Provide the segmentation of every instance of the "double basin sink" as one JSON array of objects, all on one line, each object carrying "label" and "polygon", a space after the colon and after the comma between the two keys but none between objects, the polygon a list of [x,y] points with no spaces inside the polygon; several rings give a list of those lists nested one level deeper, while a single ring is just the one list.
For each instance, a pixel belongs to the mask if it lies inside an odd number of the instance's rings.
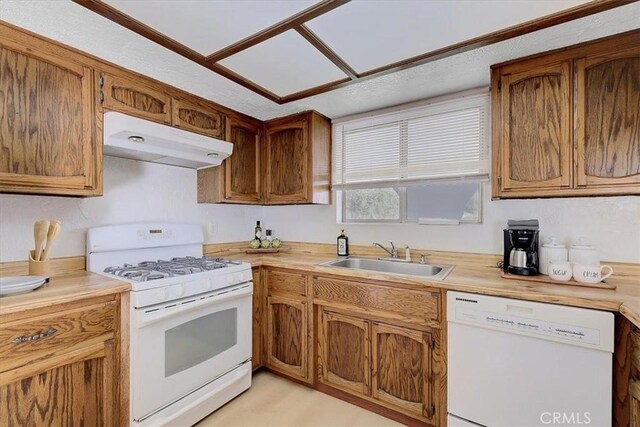
[{"label": "double basin sink", "polygon": [[436,280],[444,280],[454,267],[453,265],[443,265],[423,264],[411,262],[403,262],[399,260],[387,259],[377,259],[365,258],[350,257],[318,264],[324,266],[337,267],[358,270],[372,271],[386,273],[407,275]]}]

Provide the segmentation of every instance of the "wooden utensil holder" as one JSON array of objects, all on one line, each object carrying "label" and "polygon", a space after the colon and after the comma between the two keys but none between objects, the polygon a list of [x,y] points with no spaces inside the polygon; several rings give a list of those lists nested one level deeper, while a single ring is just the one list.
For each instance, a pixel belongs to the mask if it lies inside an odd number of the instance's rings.
[{"label": "wooden utensil holder", "polygon": [[29,256],[28,265],[29,275],[42,276],[46,278],[50,278],[50,260],[38,261],[34,259],[35,255],[35,250],[29,251]]}]

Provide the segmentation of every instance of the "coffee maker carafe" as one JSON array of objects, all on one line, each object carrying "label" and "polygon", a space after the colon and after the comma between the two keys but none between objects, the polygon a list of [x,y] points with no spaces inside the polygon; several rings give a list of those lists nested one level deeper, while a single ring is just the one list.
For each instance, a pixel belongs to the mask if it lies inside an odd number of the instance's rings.
[{"label": "coffee maker carafe", "polygon": [[508,226],[504,231],[504,254],[503,269],[507,272],[512,274],[529,276],[538,274],[539,266],[538,250],[539,232],[539,224],[537,219],[520,221],[508,220]]}]

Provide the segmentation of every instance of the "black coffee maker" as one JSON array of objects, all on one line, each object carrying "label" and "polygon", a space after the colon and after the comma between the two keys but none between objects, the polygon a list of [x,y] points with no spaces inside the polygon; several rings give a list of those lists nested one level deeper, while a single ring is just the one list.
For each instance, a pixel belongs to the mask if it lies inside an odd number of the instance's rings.
[{"label": "black coffee maker", "polygon": [[539,274],[539,222],[535,219],[530,220],[508,220],[508,224],[507,228],[503,230],[504,234],[504,253],[503,270],[512,274],[528,276]]}]

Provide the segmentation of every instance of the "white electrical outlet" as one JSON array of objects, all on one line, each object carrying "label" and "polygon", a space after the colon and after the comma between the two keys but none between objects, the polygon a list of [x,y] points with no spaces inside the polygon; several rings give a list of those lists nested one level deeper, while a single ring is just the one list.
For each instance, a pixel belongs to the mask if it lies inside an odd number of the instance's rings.
[{"label": "white electrical outlet", "polygon": [[209,236],[214,236],[217,234],[218,230],[218,226],[217,222],[213,221],[209,221],[207,225],[207,229]]}]

